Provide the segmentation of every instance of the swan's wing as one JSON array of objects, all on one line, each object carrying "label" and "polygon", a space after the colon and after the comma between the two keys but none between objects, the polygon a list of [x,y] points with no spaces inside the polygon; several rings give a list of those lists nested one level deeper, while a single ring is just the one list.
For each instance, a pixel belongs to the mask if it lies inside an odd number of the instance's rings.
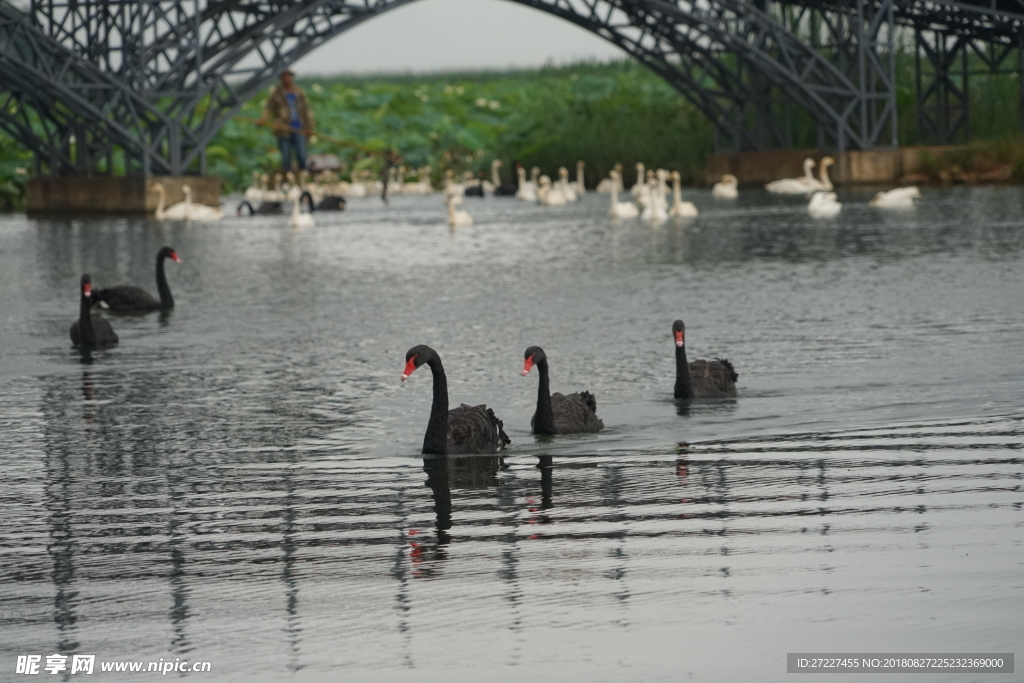
[{"label": "swan's wing", "polygon": [[503,449],[510,441],[503,429],[503,423],[495,416],[493,411],[484,405],[470,406],[463,404],[449,412],[448,438],[449,454],[479,454],[494,453]]},{"label": "swan's wing", "polygon": [[110,324],[106,319],[98,317],[92,317],[92,323],[97,342],[99,345],[118,343],[119,340],[117,335],[113,330]]},{"label": "swan's wing", "polygon": [[559,393],[551,394],[552,408],[554,414],[556,431],[562,434],[600,431],[604,427],[603,422],[596,416],[596,400],[590,392],[585,391],[566,396]]},{"label": "swan's wing", "polygon": [[737,395],[735,383],[738,378],[731,363],[724,359],[715,359],[714,361],[700,360],[692,361],[689,366],[694,395],[699,398],[712,398],[733,397]]},{"label": "swan's wing", "polygon": [[134,310],[160,308],[160,302],[143,289],[135,286],[121,285],[95,291],[95,299],[105,302],[112,310]]}]

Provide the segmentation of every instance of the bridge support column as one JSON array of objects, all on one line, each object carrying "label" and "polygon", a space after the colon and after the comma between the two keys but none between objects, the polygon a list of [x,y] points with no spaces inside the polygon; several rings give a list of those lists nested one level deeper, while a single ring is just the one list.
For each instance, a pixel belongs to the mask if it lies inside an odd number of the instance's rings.
[{"label": "bridge support column", "polygon": [[216,207],[220,205],[221,180],[216,176],[141,176],[125,177],[103,176],[77,176],[73,177],[41,177],[30,180],[26,187],[26,209],[29,214],[153,214],[157,208],[158,195],[150,191],[154,184],[159,183],[165,188],[167,206],[185,200],[181,185],[188,184],[192,189],[192,202]]}]

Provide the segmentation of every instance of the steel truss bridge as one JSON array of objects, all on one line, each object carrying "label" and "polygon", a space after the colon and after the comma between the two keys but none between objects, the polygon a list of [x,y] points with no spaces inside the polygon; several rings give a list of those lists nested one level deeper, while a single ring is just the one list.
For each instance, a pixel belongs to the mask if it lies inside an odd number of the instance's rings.
[{"label": "steel truss bridge", "polygon": [[[969,135],[968,83],[977,73],[1024,73],[1024,0],[509,0],[564,19],[605,38],[663,77],[714,123],[718,147],[737,151],[792,147],[795,114],[815,122],[818,147],[841,150],[893,147],[897,142],[895,63],[897,50],[915,57],[918,129],[936,144],[947,144]],[[0,0],[0,126],[35,153],[38,173],[56,175],[109,174],[120,154],[128,175],[205,173],[205,147],[229,117],[297,59],[360,23],[415,0]],[[1020,78],[1022,109],[1024,113],[1024,78]]]}]

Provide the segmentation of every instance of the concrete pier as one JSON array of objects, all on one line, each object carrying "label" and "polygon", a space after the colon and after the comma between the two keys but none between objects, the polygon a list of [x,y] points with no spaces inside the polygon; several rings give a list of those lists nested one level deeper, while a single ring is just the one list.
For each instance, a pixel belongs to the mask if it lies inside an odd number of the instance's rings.
[{"label": "concrete pier", "polygon": [[166,207],[185,200],[181,187],[186,184],[192,188],[192,202],[216,207],[220,207],[221,181],[217,176],[158,176],[136,177],[92,176],[88,177],[45,177],[31,179],[26,186],[26,212],[31,213],[88,214],[154,214],[159,198],[157,193],[149,190],[159,182],[166,191]]},{"label": "concrete pier", "polygon": [[920,171],[925,156],[935,156],[957,148],[946,146],[942,147],[914,147],[861,151],[850,151],[832,154],[815,149],[787,150],[715,154],[709,160],[706,180],[710,183],[717,182],[723,174],[730,173],[736,176],[741,184],[752,185],[761,185],[777,179],[803,176],[803,161],[809,157],[818,162],[825,156],[831,156],[836,159],[836,164],[829,169],[829,177],[836,185],[865,184],[897,184],[903,176]]}]

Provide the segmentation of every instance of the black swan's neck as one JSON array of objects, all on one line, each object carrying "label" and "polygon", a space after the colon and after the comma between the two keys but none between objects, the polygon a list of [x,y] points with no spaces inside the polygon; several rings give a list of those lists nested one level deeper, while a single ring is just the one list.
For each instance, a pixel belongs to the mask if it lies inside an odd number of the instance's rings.
[{"label": "black swan's neck", "polygon": [[539,374],[539,380],[538,397],[533,429],[535,434],[557,434],[555,424],[550,392],[548,364],[545,359],[536,364]]},{"label": "black swan's neck", "polygon": [[447,455],[448,412],[449,414],[446,376],[439,357],[428,361],[433,377],[433,398],[428,426],[424,439],[422,454],[427,455]]},{"label": "black swan's neck", "polygon": [[674,392],[674,397],[678,399],[689,399],[694,398],[689,369],[684,345],[676,348],[676,380]]},{"label": "black swan's neck", "polygon": [[91,297],[82,295],[80,305],[79,330],[79,341],[80,345],[95,345],[95,334],[91,319],[91,306],[92,304]]},{"label": "black swan's neck", "polygon": [[165,257],[161,255],[157,257],[156,273],[157,285],[162,308],[170,308],[174,306],[174,301],[169,287],[166,280],[164,267]]}]

